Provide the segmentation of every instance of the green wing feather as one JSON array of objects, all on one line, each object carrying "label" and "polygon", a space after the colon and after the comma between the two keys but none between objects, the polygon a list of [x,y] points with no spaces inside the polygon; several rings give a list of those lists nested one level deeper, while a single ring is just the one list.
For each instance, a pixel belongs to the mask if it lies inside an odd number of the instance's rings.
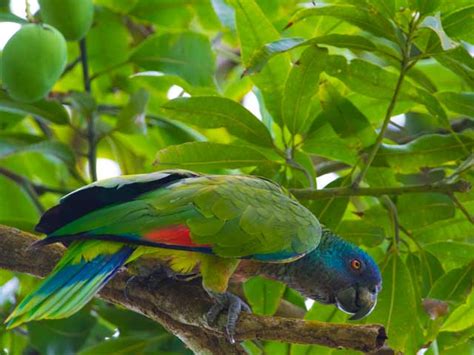
[{"label": "green wing feather", "polygon": [[[224,257],[245,258],[273,261],[282,261],[301,256],[317,247],[321,233],[321,226],[311,212],[297,202],[288,192],[272,182],[259,178],[244,176],[193,175],[175,181],[168,185],[136,195],[130,200],[105,206],[84,215],[54,231],[52,237],[84,235],[86,239],[104,235],[115,236],[129,243],[144,241],[151,231],[175,225],[186,225],[190,230],[193,243],[210,247],[213,254]],[[108,180],[104,185],[119,195],[121,190]],[[133,184],[134,176],[127,178],[127,184]],[[142,178],[136,184],[143,182]]]}]

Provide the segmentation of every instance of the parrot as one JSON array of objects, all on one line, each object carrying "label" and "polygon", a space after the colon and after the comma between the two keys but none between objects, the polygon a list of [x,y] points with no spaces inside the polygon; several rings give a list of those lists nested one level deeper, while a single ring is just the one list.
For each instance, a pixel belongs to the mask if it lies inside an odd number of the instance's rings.
[{"label": "parrot", "polygon": [[242,311],[251,311],[246,303],[227,290],[229,280],[236,271],[248,275],[258,275],[281,281],[300,292],[304,296],[325,304],[334,304],[341,310],[352,315],[351,319],[362,319],[374,309],[382,283],[380,271],[374,260],[360,248],[342,239],[320,224],[317,218],[284,188],[269,179],[248,175],[218,175],[202,174],[184,170],[170,170],[105,179],[87,185],[64,196],[58,204],[45,212],[34,229],[47,236],[35,243],[34,248],[58,242],[67,246],[66,252],[50,274],[28,295],[18,305],[5,321],[8,330],[29,321],[69,317],[86,305],[119,270],[140,259],[164,260],[175,274],[186,274],[198,270],[204,289],[214,302],[207,315],[208,322],[213,322],[222,311],[227,310],[226,334],[232,343],[238,318]]}]

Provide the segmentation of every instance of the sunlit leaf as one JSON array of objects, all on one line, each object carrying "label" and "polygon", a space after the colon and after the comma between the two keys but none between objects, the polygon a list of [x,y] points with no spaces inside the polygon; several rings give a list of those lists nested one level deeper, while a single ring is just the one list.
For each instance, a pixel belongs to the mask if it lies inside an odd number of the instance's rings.
[{"label": "sunlit leaf", "polygon": [[461,305],[452,312],[447,319],[443,325],[440,331],[458,332],[463,330],[474,326],[474,290],[471,290],[470,296],[467,297],[466,303]]},{"label": "sunlit leaf", "polygon": [[467,292],[472,285],[474,264],[471,264],[464,267],[451,270],[437,280],[430,291],[428,297],[448,301],[456,301],[458,302],[465,298]]},{"label": "sunlit leaf", "polygon": [[33,115],[57,124],[67,124],[69,120],[69,115],[62,105],[56,101],[41,100],[34,103],[22,103],[12,100],[4,91],[0,90],[0,111],[8,112],[17,114],[28,115]]},{"label": "sunlit leaf", "polygon": [[380,323],[384,324],[389,338],[388,343],[393,349],[404,349],[409,338],[416,325],[416,303],[412,280],[409,272],[403,261],[399,256],[394,254],[390,256],[388,261],[382,270],[383,287],[378,299],[378,303],[374,311],[367,319],[368,322]]},{"label": "sunlit leaf", "polygon": [[203,128],[226,128],[229,133],[239,138],[254,144],[269,147],[273,146],[272,139],[266,127],[252,114],[241,105],[230,99],[218,97],[193,97],[189,98],[180,98],[170,101],[164,105],[162,107],[166,115],[171,119]]},{"label": "sunlit leaf", "polygon": [[293,24],[307,18],[315,16],[331,16],[343,20],[377,36],[385,37],[390,40],[396,41],[396,38],[393,27],[389,21],[378,13],[374,11],[370,13],[364,9],[348,5],[337,5],[333,6],[327,6],[310,8],[301,10],[294,15],[289,21],[289,24]]},{"label": "sunlit leaf", "polygon": [[303,53],[297,65],[294,65],[287,79],[283,94],[282,109],[283,121],[290,132],[294,134],[305,132],[315,118],[310,116],[311,110],[311,104],[319,88],[319,76],[325,66],[327,57],[327,51],[319,49],[315,47],[308,47]]},{"label": "sunlit leaf", "polygon": [[163,149],[157,153],[155,164],[161,168],[179,168],[203,171],[222,168],[232,169],[250,166],[256,166],[275,163],[266,158],[262,153],[250,147],[224,144],[205,142],[195,142],[191,143],[185,143],[181,145],[173,146]]},{"label": "sunlit leaf", "polygon": [[179,75],[191,84],[198,86],[209,86],[213,85],[214,62],[214,56],[212,52],[208,38],[206,36],[193,32],[184,32],[176,34],[167,33],[150,37],[134,50],[130,57],[130,61],[147,70],[152,70],[170,74]]},{"label": "sunlit leaf", "polygon": [[136,133],[145,134],[147,130],[146,122],[145,117],[147,104],[149,99],[149,95],[147,91],[141,89],[134,93],[130,98],[129,102],[122,110],[119,114],[117,118],[117,123],[116,127],[118,131],[126,133]]},{"label": "sunlit leaf", "polygon": [[285,291],[286,287],[283,283],[262,278],[263,277],[256,277],[252,278],[246,282],[243,287],[246,298],[255,313],[265,315],[273,315],[278,308],[281,299]]},{"label": "sunlit leaf", "polygon": [[[279,39],[278,33],[254,0],[235,0],[232,4],[235,10],[235,15],[238,35],[239,37],[243,63],[246,67],[250,66],[251,58],[266,44]],[[275,58],[265,66],[260,73],[251,77],[252,80],[261,91],[263,96],[266,108],[277,123],[281,124],[281,106],[282,94],[286,78],[290,69],[290,65],[289,56],[282,55]]]}]

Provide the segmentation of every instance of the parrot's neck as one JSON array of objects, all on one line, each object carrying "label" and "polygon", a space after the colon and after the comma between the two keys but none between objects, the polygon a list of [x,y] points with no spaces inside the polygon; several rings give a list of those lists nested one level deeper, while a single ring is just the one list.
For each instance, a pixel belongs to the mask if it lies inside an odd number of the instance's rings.
[{"label": "parrot's neck", "polygon": [[319,273],[316,283],[314,273],[318,266],[313,264],[311,268],[305,266],[306,260],[301,259],[290,263],[265,263],[249,261],[242,261],[236,273],[236,277],[242,281],[253,276],[259,275],[267,278],[282,282],[299,292],[306,297],[314,299],[324,303],[331,302],[327,297],[328,293],[326,289],[328,282],[329,275],[325,273]]}]

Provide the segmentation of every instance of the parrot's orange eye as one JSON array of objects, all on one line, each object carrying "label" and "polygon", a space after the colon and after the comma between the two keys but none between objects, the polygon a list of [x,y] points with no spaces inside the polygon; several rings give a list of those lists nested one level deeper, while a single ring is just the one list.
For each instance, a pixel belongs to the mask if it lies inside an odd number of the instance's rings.
[{"label": "parrot's orange eye", "polygon": [[351,267],[355,270],[359,270],[361,267],[361,262],[359,260],[355,259],[354,258],[351,262]]}]

